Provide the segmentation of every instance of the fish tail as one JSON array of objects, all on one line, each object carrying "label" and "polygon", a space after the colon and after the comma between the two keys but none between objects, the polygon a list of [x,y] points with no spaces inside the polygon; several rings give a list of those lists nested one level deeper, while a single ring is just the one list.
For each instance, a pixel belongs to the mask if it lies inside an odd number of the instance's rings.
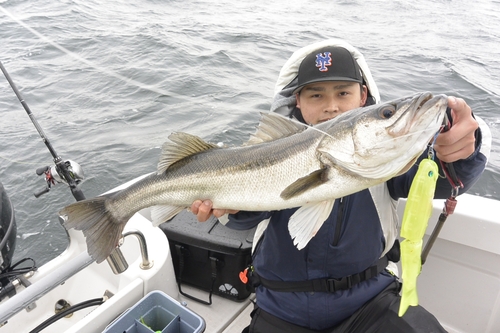
[{"label": "fish tail", "polygon": [[106,207],[106,203],[109,199],[107,195],[81,201],[68,205],[59,212],[64,221],[63,225],[67,230],[72,228],[82,231],[86,239],[88,254],[99,263],[105,260],[117,246],[128,218],[116,218]]}]

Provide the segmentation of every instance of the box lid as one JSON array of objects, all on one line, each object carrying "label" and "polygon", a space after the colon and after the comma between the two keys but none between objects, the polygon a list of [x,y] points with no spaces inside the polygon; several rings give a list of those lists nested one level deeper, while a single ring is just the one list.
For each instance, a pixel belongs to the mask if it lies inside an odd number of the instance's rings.
[{"label": "box lid", "polygon": [[237,230],[231,229],[221,224],[215,217],[211,217],[207,222],[199,222],[194,214],[188,211],[183,211],[169,221],[161,224],[160,227],[165,233],[168,239],[206,249],[229,254],[235,254],[239,252],[251,252],[252,245],[255,228],[248,230]]}]

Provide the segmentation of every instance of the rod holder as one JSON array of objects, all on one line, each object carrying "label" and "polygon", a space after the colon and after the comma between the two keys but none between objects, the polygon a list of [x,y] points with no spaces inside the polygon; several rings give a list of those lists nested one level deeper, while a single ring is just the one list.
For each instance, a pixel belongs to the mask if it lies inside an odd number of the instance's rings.
[{"label": "rod holder", "polygon": [[136,236],[139,242],[142,260],[140,268],[144,270],[150,269],[153,265],[153,261],[149,259],[146,240],[142,232],[138,230],[133,230],[127,232],[123,234],[118,246],[113,251],[106,259],[112,270],[114,274],[118,275],[124,272],[128,268],[128,264],[120,248],[120,247],[124,242],[125,237],[132,235]]},{"label": "rod holder", "polygon": [[128,264],[122,252],[119,247],[116,247],[106,259],[114,274],[117,275],[122,273],[128,268]]},{"label": "rod holder", "polygon": [[153,267],[153,261],[149,259],[147,247],[146,239],[142,232],[138,230],[132,230],[123,234],[123,238],[130,235],[134,235],[138,239],[140,247],[142,259],[142,263],[140,264],[140,268],[144,270],[145,270],[149,269]]}]

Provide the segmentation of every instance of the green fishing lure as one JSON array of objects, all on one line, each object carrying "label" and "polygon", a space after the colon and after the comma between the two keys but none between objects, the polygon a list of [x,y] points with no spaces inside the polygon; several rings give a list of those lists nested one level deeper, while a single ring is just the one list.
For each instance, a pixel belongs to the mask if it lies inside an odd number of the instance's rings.
[{"label": "green fishing lure", "polygon": [[421,271],[421,258],[423,238],[433,209],[432,203],[439,171],[437,164],[430,158],[421,161],[417,172],[411,185],[406,205],[404,212],[400,236],[405,239],[401,244],[402,277],[403,281],[402,296],[398,315],[402,317],[409,307],[418,305],[418,296],[416,286],[417,282],[417,278]]}]

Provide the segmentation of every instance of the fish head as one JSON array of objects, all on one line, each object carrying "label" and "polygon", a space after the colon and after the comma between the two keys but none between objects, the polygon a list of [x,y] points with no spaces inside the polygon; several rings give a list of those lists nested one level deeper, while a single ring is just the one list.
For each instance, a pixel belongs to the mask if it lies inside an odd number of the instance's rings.
[{"label": "fish head", "polygon": [[352,110],[326,123],[323,130],[328,134],[321,144],[318,150],[322,153],[328,155],[326,159],[345,170],[365,178],[380,179],[388,179],[406,172],[415,162],[441,127],[447,106],[447,96],[443,95],[433,96],[429,91],[411,96],[376,105]]}]

